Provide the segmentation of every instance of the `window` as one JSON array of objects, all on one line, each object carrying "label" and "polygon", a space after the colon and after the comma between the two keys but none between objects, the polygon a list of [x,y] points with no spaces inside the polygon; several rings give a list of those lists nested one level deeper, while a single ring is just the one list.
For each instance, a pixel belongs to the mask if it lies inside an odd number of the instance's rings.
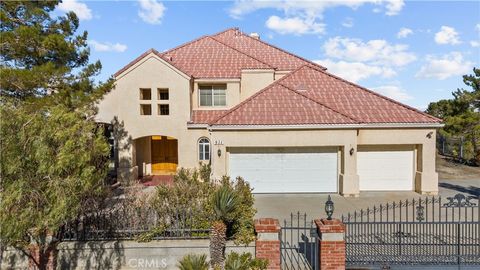
[{"label": "window", "polygon": [[140,91],[140,100],[151,100],[151,89],[149,88],[141,88]]},{"label": "window", "polygon": [[201,85],[203,86],[199,86],[200,106],[226,106],[226,85]]},{"label": "window", "polygon": [[206,138],[201,138],[199,141],[199,160],[210,160],[210,143],[208,139]]},{"label": "window", "polygon": [[157,99],[160,100],[169,100],[169,89],[167,88],[168,89],[163,89],[159,88],[158,90],[157,88],[158,94],[158,95]]},{"label": "window", "polygon": [[143,115],[151,115],[152,113],[151,105],[149,104],[141,104],[140,107],[140,114]]},{"label": "window", "polygon": [[169,105],[167,104],[159,104],[158,107],[158,114],[161,115],[169,115]]}]

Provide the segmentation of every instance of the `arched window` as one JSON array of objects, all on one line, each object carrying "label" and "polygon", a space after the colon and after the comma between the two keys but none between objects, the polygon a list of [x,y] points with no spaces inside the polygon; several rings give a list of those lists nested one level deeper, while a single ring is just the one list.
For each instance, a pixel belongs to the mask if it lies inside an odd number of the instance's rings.
[{"label": "arched window", "polygon": [[201,138],[199,141],[199,160],[210,160],[210,141],[206,138]]}]

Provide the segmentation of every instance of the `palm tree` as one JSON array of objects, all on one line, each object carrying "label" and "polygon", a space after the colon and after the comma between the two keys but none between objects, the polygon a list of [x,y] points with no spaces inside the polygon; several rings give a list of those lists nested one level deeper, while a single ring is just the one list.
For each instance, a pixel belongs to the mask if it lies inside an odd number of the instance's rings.
[{"label": "palm tree", "polygon": [[215,220],[212,225],[212,230],[210,236],[210,254],[211,264],[214,269],[217,268],[223,269],[225,260],[225,252],[227,236],[226,237],[227,229],[227,223],[231,222],[233,213],[239,204],[238,196],[232,188],[224,185],[214,192],[212,199],[212,203],[215,216],[214,215]]},{"label": "palm tree", "polygon": [[180,270],[208,270],[208,264],[206,259],[206,255],[204,254],[200,255],[190,254],[185,256],[184,256],[179,263],[178,266]]}]

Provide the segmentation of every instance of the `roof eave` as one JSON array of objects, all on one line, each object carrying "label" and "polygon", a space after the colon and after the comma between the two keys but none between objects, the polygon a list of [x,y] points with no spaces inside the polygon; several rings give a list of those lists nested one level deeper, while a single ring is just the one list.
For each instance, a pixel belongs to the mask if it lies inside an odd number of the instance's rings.
[{"label": "roof eave", "polygon": [[371,129],[375,128],[382,129],[405,128],[440,128],[445,125],[442,123],[370,123],[368,124],[308,124],[286,125],[210,125],[208,130],[290,130],[299,130],[304,129],[308,130],[315,129]]}]

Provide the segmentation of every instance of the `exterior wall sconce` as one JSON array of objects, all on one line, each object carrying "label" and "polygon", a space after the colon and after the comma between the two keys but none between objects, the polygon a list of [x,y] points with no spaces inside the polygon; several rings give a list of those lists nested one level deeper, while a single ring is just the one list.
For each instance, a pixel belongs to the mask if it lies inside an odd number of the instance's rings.
[{"label": "exterior wall sconce", "polygon": [[351,156],[353,155],[355,150],[353,149],[355,148],[351,148],[349,152]]},{"label": "exterior wall sconce", "polygon": [[222,155],[221,149],[218,149],[217,152],[218,157],[221,157],[221,153]]},{"label": "exterior wall sconce", "polygon": [[429,139],[431,139],[433,134],[433,132],[430,132],[425,136]]},{"label": "exterior wall sconce", "polygon": [[330,195],[328,195],[328,198],[325,204],[325,211],[327,215],[327,220],[332,220],[332,215],[334,211],[334,204],[332,200]]}]

